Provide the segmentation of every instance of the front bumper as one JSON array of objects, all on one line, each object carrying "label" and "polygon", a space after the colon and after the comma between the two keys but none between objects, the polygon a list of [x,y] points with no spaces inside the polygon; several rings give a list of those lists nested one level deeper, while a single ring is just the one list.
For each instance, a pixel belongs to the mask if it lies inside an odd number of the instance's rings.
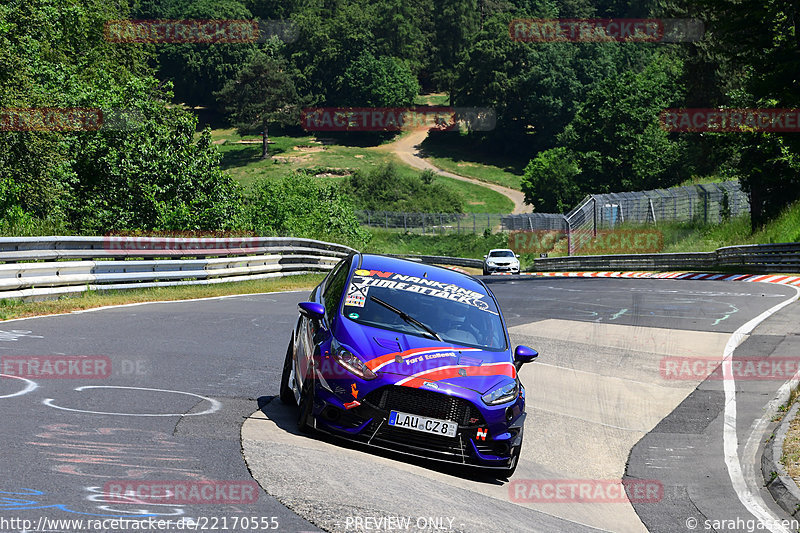
[{"label": "front bumper", "polygon": [[483,269],[488,273],[520,273],[520,268],[519,264],[497,265],[498,264],[490,265],[485,263]]},{"label": "front bumper", "polygon": [[[520,397],[517,401],[491,409],[478,409],[475,404],[464,398],[427,390],[389,385],[374,390],[365,396],[357,407],[347,409],[337,396],[320,387],[315,394],[317,400],[313,411],[317,430],[366,445],[412,456],[450,463],[475,466],[487,469],[508,469],[522,442],[525,417],[524,398]],[[393,410],[458,422],[458,431],[454,438],[431,434],[388,425],[389,414]]]}]

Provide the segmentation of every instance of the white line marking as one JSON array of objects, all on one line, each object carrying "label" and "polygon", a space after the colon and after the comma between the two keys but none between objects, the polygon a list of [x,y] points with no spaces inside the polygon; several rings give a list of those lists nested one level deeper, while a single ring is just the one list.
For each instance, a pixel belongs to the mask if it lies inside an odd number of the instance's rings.
[{"label": "white line marking", "polygon": [[736,405],[736,385],[732,370],[732,357],[735,349],[744,339],[757,326],[773,314],[800,298],[800,289],[794,296],[760,314],[737,329],[730,337],[725,347],[722,364],[725,398],[723,438],[725,461],[732,484],[738,498],[750,513],[764,524],[770,526],[770,530],[774,533],[789,533],[789,530],[781,526],[779,518],[774,516],[758,493],[750,490],[746,481],[738,454],[738,439],[736,425],[737,410]]},{"label": "white line marking", "polygon": [[0,396],[0,399],[9,398],[23,395],[28,393],[34,390],[38,387],[37,383],[29,379],[13,375],[4,374],[0,374],[0,377],[7,378],[12,378],[21,380],[27,383],[26,387],[22,390],[11,394]]},{"label": "white line marking", "polygon": [[156,417],[179,416],[199,416],[212,413],[217,411],[223,406],[218,400],[192,393],[180,391],[150,388],[122,386],[83,386],[73,389],[76,391],[82,391],[88,389],[122,389],[137,390],[187,395],[202,399],[211,403],[211,407],[208,409],[199,413],[181,413],[153,414],[141,413],[143,414],[103,412],[74,409],[60,406],[53,404],[54,400],[49,398],[42,401],[47,406],[66,411],[92,414],[122,416]]}]

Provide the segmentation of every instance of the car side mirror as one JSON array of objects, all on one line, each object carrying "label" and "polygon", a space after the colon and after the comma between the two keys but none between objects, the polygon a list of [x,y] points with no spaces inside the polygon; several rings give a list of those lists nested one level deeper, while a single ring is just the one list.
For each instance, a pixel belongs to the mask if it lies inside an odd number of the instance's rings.
[{"label": "car side mirror", "polygon": [[515,254],[515,256],[518,260],[520,256],[519,254]]},{"label": "car side mirror", "polygon": [[485,260],[488,256],[489,255],[483,255],[483,257]]},{"label": "car side mirror", "polygon": [[522,345],[516,346],[515,353],[514,364],[518,371],[523,364],[529,363],[535,360],[539,355],[537,351],[529,347]]},{"label": "car side mirror", "polygon": [[299,312],[306,317],[312,319],[316,320],[320,320],[324,317],[325,309],[323,305],[315,302],[302,302],[298,304]]}]

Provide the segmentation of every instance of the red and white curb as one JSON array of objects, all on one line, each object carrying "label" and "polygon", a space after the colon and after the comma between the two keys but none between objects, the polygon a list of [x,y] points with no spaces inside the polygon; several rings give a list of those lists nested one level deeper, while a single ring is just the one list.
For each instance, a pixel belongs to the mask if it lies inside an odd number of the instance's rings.
[{"label": "red and white curb", "polygon": [[461,273],[469,275],[469,272],[459,267],[455,266],[453,266],[443,265],[443,269],[444,268]]},{"label": "red and white curb", "polygon": [[800,286],[800,276],[793,275],[761,274],[726,274],[714,273],[680,272],[620,271],[586,271],[584,272],[539,272],[523,273],[519,275],[543,277],[580,277],[623,278],[669,279],[692,280],[739,281],[747,282],[764,282]]}]

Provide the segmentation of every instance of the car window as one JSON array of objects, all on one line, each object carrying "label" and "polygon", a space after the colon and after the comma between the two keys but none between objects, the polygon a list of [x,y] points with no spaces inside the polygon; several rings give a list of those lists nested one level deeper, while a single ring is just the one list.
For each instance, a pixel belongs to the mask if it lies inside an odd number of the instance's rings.
[{"label": "car window", "polygon": [[496,252],[491,252],[490,255],[492,257],[515,257],[514,253],[511,251],[494,251]]},{"label": "car window", "polygon": [[326,315],[329,325],[335,316],[343,293],[349,269],[350,260],[344,259],[337,265],[331,273],[326,283],[322,297],[322,302],[326,310]]},{"label": "car window", "polygon": [[343,314],[354,322],[413,335],[431,338],[424,331],[406,321],[396,313],[370,299],[375,296],[420,321],[435,331],[445,342],[491,350],[505,350],[507,345],[504,327],[494,299],[477,285],[471,284],[467,287],[441,282],[433,278],[417,278],[396,273],[362,270],[356,270],[348,287],[347,295],[343,304]]}]

